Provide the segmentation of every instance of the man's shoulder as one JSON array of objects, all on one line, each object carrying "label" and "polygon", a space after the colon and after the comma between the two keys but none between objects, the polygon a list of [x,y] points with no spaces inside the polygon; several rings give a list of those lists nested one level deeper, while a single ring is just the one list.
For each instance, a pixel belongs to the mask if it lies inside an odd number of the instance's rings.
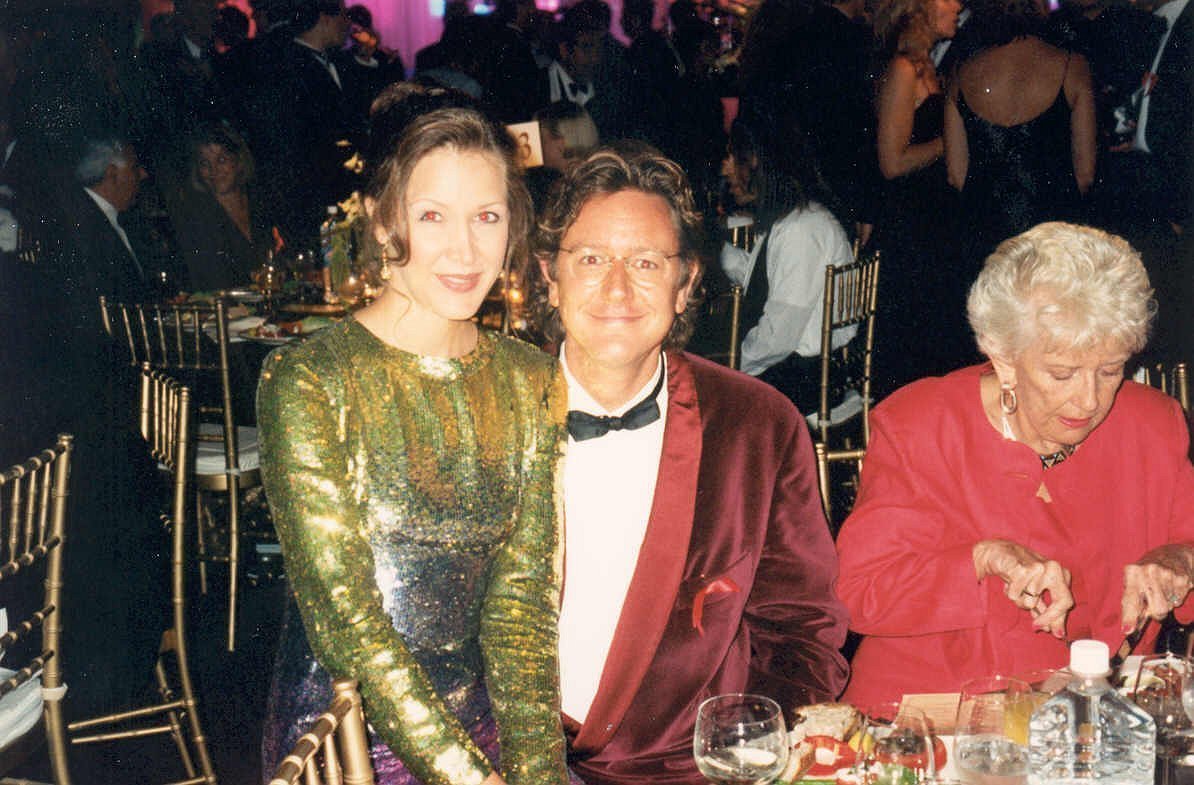
[{"label": "man's shoulder", "polygon": [[686,352],[678,355],[691,371],[703,421],[730,416],[741,424],[755,423],[768,423],[788,427],[802,418],[793,403],[775,388],[756,378]]}]

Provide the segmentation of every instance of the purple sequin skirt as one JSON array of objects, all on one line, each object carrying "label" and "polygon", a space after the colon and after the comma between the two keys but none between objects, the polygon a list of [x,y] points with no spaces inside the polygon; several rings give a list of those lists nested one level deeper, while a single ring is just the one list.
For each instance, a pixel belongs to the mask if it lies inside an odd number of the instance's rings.
[{"label": "purple sequin skirt", "polygon": [[[309,646],[297,608],[292,599],[287,603],[271,685],[262,742],[263,781],[267,782],[300,737],[326,709],[332,698],[331,677],[316,660]],[[458,717],[475,719],[463,721],[471,737],[497,769],[499,763],[499,739],[497,727],[490,710],[489,698],[482,684],[468,691],[464,704],[456,709]],[[423,785],[379,738],[370,729],[371,753],[377,785]]]}]

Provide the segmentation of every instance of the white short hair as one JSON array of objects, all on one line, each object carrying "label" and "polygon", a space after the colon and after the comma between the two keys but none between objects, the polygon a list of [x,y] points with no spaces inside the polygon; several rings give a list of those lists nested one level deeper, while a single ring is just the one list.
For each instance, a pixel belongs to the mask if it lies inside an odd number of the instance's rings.
[{"label": "white short hair", "polygon": [[1143,349],[1156,311],[1153,290],[1138,253],[1122,238],[1091,227],[1055,222],[1041,224],[1001,243],[988,258],[968,297],[968,317],[982,353],[1011,360],[1042,337],[1052,350],[1087,349],[1112,341],[1133,354]]},{"label": "white short hair", "polygon": [[90,186],[100,182],[109,166],[127,166],[129,162],[126,154],[128,147],[123,141],[115,137],[89,139],[85,142],[75,168],[75,178],[81,185]]}]

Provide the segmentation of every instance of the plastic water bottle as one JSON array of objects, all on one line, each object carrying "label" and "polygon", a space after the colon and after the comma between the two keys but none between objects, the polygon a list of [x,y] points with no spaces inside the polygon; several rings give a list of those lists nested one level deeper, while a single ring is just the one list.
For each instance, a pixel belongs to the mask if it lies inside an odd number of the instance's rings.
[{"label": "plastic water bottle", "polygon": [[1154,720],[1146,713],[1115,691],[1106,680],[1110,672],[1108,646],[1100,641],[1082,640],[1072,643],[1070,658],[1071,683],[1033,713],[1029,727],[1028,785],[1081,785],[1092,781],[1112,785],[1152,785],[1154,778],[1156,731]]}]

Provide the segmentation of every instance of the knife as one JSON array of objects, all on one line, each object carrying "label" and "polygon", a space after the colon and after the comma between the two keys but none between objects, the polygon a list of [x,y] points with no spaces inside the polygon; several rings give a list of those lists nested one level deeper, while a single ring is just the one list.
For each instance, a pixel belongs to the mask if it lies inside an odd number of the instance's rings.
[{"label": "knife", "polygon": [[1133,650],[1143,637],[1153,620],[1150,616],[1139,628],[1127,635],[1110,660],[1109,664],[1112,671],[1116,671],[1122,665],[1124,660]]}]

